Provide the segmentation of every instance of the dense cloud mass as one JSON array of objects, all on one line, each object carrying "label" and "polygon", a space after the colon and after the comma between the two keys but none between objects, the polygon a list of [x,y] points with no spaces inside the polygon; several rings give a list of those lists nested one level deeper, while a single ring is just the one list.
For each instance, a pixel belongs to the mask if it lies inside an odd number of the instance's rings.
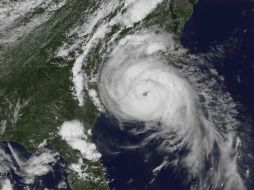
[{"label": "dense cloud mass", "polygon": [[[212,188],[217,188],[222,185],[227,189],[244,189],[243,182],[236,169],[236,166],[232,144],[233,137],[231,133],[223,134],[215,127],[216,123],[209,121],[202,111],[198,97],[198,93],[202,93],[203,88],[197,89],[202,91],[197,93],[187,78],[195,76],[186,76],[173,66],[176,60],[170,59],[170,56],[180,56],[181,52],[177,52],[172,36],[163,32],[145,31],[124,37],[114,48],[112,52],[102,68],[99,83],[99,90],[101,99],[107,110],[112,114],[121,122],[145,122],[145,130],[151,128],[158,128],[157,132],[148,138],[154,138],[163,137],[165,142],[163,146],[163,151],[172,153],[177,150],[187,149],[188,153],[179,160],[189,171],[190,178],[195,177],[199,178],[199,184],[196,188],[205,189]],[[205,162],[208,162],[212,169],[207,172],[207,177],[202,176],[206,167]],[[169,59],[166,60],[162,53],[169,54]],[[213,110],[207,110],[208,114],[212,114]],[[219,164],[213,162],[214,159],[218,159]],[[214,153],[217,147],[220,153]]]}]

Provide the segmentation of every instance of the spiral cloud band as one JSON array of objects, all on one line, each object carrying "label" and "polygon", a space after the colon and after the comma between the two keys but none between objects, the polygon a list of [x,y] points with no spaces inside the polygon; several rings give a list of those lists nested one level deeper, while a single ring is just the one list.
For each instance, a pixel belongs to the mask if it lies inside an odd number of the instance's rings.
[{"label": "spiral cloud band", "polygon": [[[163,136],[165,140],[165,149],[171,153],[177,149],[188,148],[188,153],[181,161],[189,171],[190,176],[197,176],[201,175],[205,167],[204,161],[209,157],[213,157],[215,144],[221,150],[221,154],[218,166],[211,166],[214,168],[208,174],[206,179],[200,176],[199,188],[194,189],[215,189],[222,186],[226,189],[245,189],[242,180],[237,171],[235,165],[235,160],[230,157],[231,153],[232,141],[224,142],[223,138],[210,121],[204,117],[199,104],[198,97],[190,82],[184,77],[180,73],[174,66],[173,61],[162,59],[165,52],[174,54],[177,53],[173,39],[171,35],[160,32],[140,32],[140,33],[129,35],[119,41],[118,45],[114,47],[110,56],[101,69],[99,84],[99,88],[100,98],[107,110],[117,118],[121,122],[143,122],[148,127],[159,127],[158,123],[160,123],[160,131],[153,136]],[[171,138],[170,134],[175,134]],[[227,138],[231,139],[230,134]],[[214,176],[221,176],[220,178]]]},{"label": "spiral cloud band", "polygon": [[[167,43],[163,41],[165,36],[158,36],[154,34],[136,35],[121,41],[119,46],[114,50],[108,64],[103,67],[100,81],[101,96],[102,100],[106,106],[118,119],[128,121],[139,121],[143,122],[154,121],[158,121],[166,123],[170,122],[172,127],[177,127],[179,120],[187,120],[192,123],[193,114],[195,114],[195,97],[188,82],[179,75],[174,68],[168,65],[156,55],[158,52],[167,50],[171,51],[173,47],[172,37],[168,36],[172,43]],[[179,127],[175,130],[179,130],[183,127],[187,127],[185,125]]]}]

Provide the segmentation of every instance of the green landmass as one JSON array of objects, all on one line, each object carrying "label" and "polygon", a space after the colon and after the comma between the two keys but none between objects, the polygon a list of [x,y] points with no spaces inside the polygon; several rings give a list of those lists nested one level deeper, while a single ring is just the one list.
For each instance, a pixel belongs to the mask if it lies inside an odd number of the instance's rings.
[{"label": "green landmass", "polygon": [[[46,139],[48,144],[62,156],[67,166],[72,163],[76,163],[80,157],[80,153],[70,148],[58,135],[58,129],[64,121],[77,119],[83,122],[87,130],[92,128],[99,114],[100,114],[89,98],[86,95],[85,106],[79,107],[77,101],[73,98],[72,91],[70,87],[73,86],[71,79],[71,69],[76,57],[74,53],[68,60],[61,58],[57,58],[54,53],[63,43],[72,40],[65,36],[71,28],[82,23],[86,11],[91,7],[96,6],[96,2],[91,0],[69,0],[65,5],[54,13],[48,20],[20,38],[17,41],[0,46],[0,121],[6,121],[6,130],[0,136],[0,140],[12,140],[17,141],[25,146],[30,152],[34,152],[42,142]],[[192,14],[192,2],[185,0],[166,0],[151,14],[142,22],[135,25],[133,29],[126,29],[121,33],[124,35],[138,28],[157,26],[169,32],[174,32],[178,37],[184,24]],[[89,172],[102,180],[96,182],[80,180],[75,172],[69,171],[69,182],[74,190],[90,190],[94,189],[103,190],[109,189],[105,177],[105,171],[100,162],[93,162],[84,159],[85,164],[89,166]],[[89,58],[86,68],[86,72],[90,72],[91,68],[98,70],[101,63],[100,49],[103,44],[98,44]],[[35,9],[34,12],[26,14],[15,22],[15,25],[9,28],[10,32],[14,28],[18,26],[24,25],[36,15],[42,14],[44,9]],[[116,25],[110,34],[106,36],[108,40],[119,29]],[[97,84],[92,84],[95,88]]]}]

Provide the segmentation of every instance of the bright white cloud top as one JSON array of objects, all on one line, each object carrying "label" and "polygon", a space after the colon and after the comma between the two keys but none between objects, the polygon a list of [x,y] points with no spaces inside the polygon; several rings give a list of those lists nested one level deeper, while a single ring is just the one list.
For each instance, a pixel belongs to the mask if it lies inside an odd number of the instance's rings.
[{"label": "bright white cloud top", "polygon": [[[175,69],[167,64],[155,54],[160,51],[172,48],[170,43],[164,43],[164,36],[153,34],[145,34],[135,35],[121,41],[120,40],[120,45],[115,48],[109,61],[105,65],[102,71],[100,83],[101,97],[106,107],[120,119],[139,121],[160,121],[166,123],[170,121],[175,130],[181,130],[182,127],[186,128],[190,125],[194,125],[196,123],[191,119],[195,117],[196,111],[194,106],[195,100],[195,95],[187,81],[177,73]],[[183,120],[181,125],[177,127],[179,118]],[[168,40],[172,39],[170,35],[168,35]],[[176,124],[171,122],[178,122]]]},{"label": "bright white cloud top", "polygon": [[76,150],[80,151],[80,152],[85,159],[93,161],[98,161],[101,156],[101,154],[97,152],[95,144],[89,142],[88,139],[88,135],[85,134],[83,123],[77,120],[74,120],[70,121],[65,121],[62,125],[59,130],[59,134],[63,140],[65,140],[69,146]]},{"label": "bright white cloud top", "polygon": [[[189,170],[190,177],[199,176],[200,182],[198,189],[204,189],[217,188],[223,186],[225,190],[238,189],[245,189],[241,178],[237,171],[234,153],[232,140],[233,136],[230,132],[224,136],[221,133],[208,118],[204,116],[198,98],[198,94],[187,79],[181,75],[179,71],[173,66],[175,62],[163,59],[163,54],[169,53],[175,54],[174,43],[172,36],[161,32],[146,32],[139,32],[135,34],[127,36],[119,41],[118,45],[114,47],[112,52],[101,70],[99,84],[100,97],[107,110],[112,114],[121,122],[144,122],[146,129],[153,128],[157,130],[150,138],[161,137],[165,139],[161,150],[172,153],[176,150],[188,149],[188,153],[182,159],[177,161],[181,163]],[[212,170],[210,170],[204,178],[203,173],[206,167],[205,162],[214,156],[216,145],[219,149],[219,154],[218,163],[211,163]]]}]

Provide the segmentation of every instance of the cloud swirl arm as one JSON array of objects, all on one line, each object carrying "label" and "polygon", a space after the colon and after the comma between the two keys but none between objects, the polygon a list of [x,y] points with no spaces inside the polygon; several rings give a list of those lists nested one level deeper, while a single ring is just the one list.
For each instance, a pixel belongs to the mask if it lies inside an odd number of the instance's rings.
[{"label": "cloud swirl arm", "polygon": [[[163,58],[163,53],[168,52],[173,54],[177,53],[173,39],[173,36],[160,32],[140,32],[126,37],[120,40],[118,44],[114,48],[108,59],[101,69],[99,84],[99,92],[101,100],[108,111],[121,122],[141,122],[145,123],[146,128],[157,128],[157,131],[150,138],[157,136],[162,137],[164,141],[161,146],[165,152],[172,153],[176,150],[187,149],[188,153],[179,161],[188,169],[190,178],[199,178],[199,187],[195,189],[215,189],[221,186],[228,190],[235,189],[245,189],[241,178],[236,168],[232,169],[236,165],[235,160],[232,156],[232,135],[223,136],[217,129],[212,122],[207,119],[202,112],[197,93],[192,87],[191,82],[180,73],[174,66],[173,60],[167,60]],[[213,170],[209,171],[206,178],[201,175],[204,170],[207,161]],[[219,155],[219,164],[213,162],[217,154]],[[214,153],[217,147],[219,153]]]}]

